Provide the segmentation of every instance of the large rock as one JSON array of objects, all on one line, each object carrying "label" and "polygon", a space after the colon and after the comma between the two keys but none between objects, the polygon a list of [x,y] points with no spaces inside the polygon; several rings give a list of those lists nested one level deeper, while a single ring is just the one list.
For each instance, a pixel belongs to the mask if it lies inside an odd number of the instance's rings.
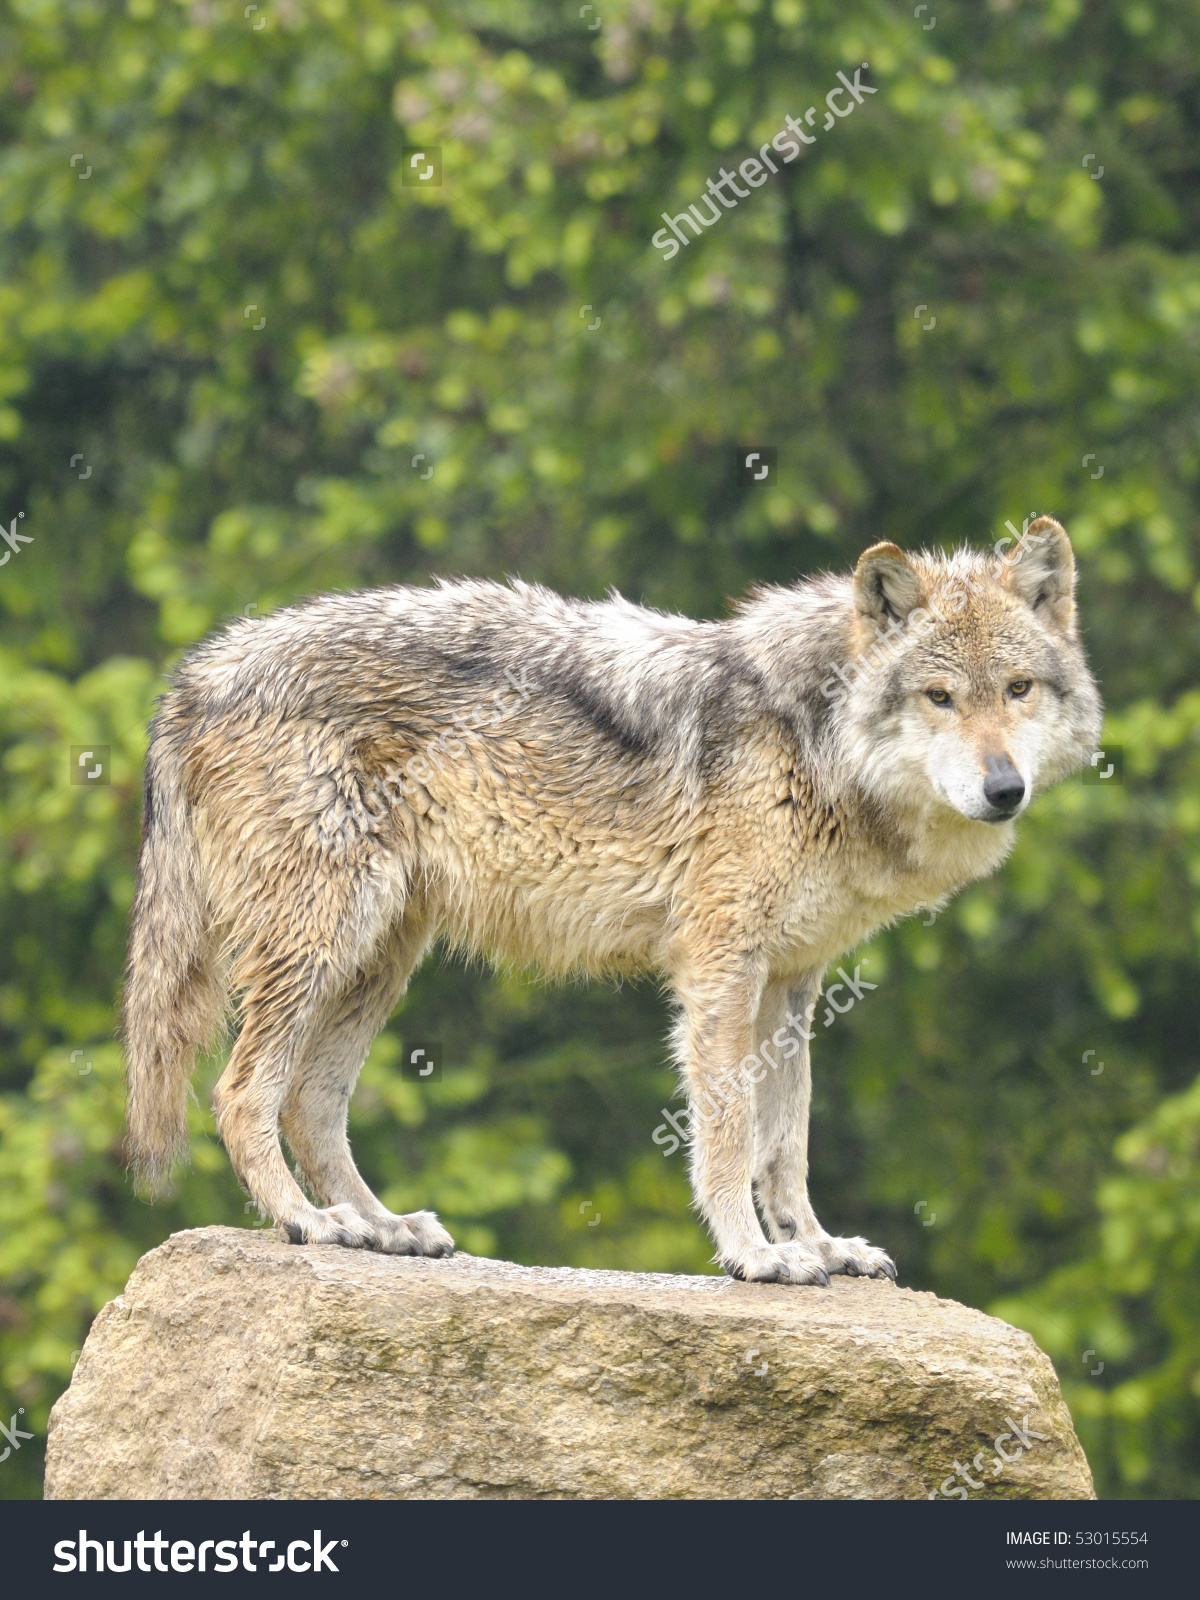
[{"label": "large rock", "polygon": [[[1094,1498],[1091,1478],[1050,1362],[1027,1334],[964,1306],[882,1281],[835,1279],[828,1290],[741,1284],[722,1278],[534,1268],[463,1256],[437,1262],[282,1243],[271,1234],[217,1227],[177,1234],[141,1260],[124,1291],[94,1322],[71,1385],[51,1414],[46,1498],[920,1498],[936,1492],[958,1462],[990,1498]],[[1026,1433],[1027,1450],[1011,1437],[1014,1423]]]}]

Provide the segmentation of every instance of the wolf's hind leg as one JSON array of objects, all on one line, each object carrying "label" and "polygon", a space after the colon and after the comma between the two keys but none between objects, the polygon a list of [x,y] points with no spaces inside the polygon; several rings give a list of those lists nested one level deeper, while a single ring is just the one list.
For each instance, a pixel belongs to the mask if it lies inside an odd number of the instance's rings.
[{"label": "wolf's hind leg", "polygon": [[387,1210],[366,1184],[353,1161],[346,1129],[348,1103],[371,1042],[390,1016],[428,943],[428,932],[412,910],[390,935],[376,960],[327,1008],[295,1064],[282,1109],[282,1127],[299,1169],[316,1194],[335,1210],[349,1206],[372,1227],[375,1247],[389,1254],[441,1256],[452,1254],[455,1242],[431,1211],[398,1216]]},{"label": "wolf's hind leg", "polygon": [[280,1117],[287,1092],[325,1015],[386,937],[392,893],[385,879],[371,872],[365,860],[355,872],[320,855],[265,851],[258,868],[262,887],[242,920],[248,934],[230,977],[234,988],[242,992],[242,1028],[213,1098],[218,1128],[237,1176],[264,1213],[270,1214],[294,1242],[377,1247],[375,1227],[350,1204],[342,1203],[321,1211],[309,1202],[287,1166],[280,1143]]},{"label": "wolf's hind leg", "polygon": [[834,1239],[820,1227],[807,1194],[809,1117],[811,1100],[810,1044],[801,1030],[812,1031],[806,1011],[820,991],[820,975],[814,972],[789,988],[780,982],[766,986],[755,1029],[766,1071],[755,1087],[755,1131],[754,1186],[770,1237],[776,1241],[799,1240],[818,1253],[827,1273],[896,1278],[896,1268],[887,1254],[861,1238]]},{"label": "wolf's hind leg", "polygon": [[244,1020],[235,1048],[213,1095],[218,1129],[236,1174],[262,1212],[273,1217],[295,1243],[332,1243],[355,1247],[374,1247],[377,1241],[371,1225],[348,1204],[320,1211],[307,1200],[286,1164],[279,1142],[279,1113],[287,1080],[313,1026],[313,1014],[329,1001],[330,978],[327,967],[309,965],[276,974],[250,987],[242,1006]]}]

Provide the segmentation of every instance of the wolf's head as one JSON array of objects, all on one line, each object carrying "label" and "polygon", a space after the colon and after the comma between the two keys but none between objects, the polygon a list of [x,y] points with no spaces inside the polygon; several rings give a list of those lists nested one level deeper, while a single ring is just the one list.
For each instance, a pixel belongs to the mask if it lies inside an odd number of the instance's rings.
[{"label": "wolf's head", "polygon": [[1084,765],[1100,737],[1101,703],[1079,639],[1074,598],[1075,569],[1070,541],[1058,522],[1041,516],[1006,558],[961,551],[951,556],[904,553],[892,543],[879,543],[862,554],[853,577],[852,659],[821,687],[828,698],[838,697],[842,735],[853,765],[868,789],[884,802],[918,812],[947,806],[971,821],[1003,824],[1023,812],[1033,796]]}]

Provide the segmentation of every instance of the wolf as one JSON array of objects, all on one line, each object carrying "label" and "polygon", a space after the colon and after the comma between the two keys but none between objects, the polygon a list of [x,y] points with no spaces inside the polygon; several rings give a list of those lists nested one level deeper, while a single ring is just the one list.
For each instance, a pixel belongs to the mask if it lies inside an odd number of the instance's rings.
[{"label": "wolf", "polygon": [[[185,656],[152,724],[123,1010],[128,1082],[128,1156],[138,1178],[155,1188],[187,1150],[186,1105],[196,1052],[212,1043],[235,1003],[241,1027],[213,1097],[218,1128],[240,1183],[290,1239],[439,1257],[454,1243],[433,1213],[390,1214],[357,1172],[346,1135],[347,1104],[368,1049],[434,941],[555,976],[656,973],[678,1005],[672,1045],[691,1113],[689,1156],[694,1198],[726,1272],[744,1281],[826,1285],[834,1272],[896,1278],[891,1257],[862,1238],[833,1238],[819,1225],[806,1192],[811,1070],[805,1029],[828,966],[877,930],[997,869],[1032,798],[1086,763],[1100,736],[1101,702],[1079,637],[1072,546],[1059,522],[1039,516],[1013,555],[904,551],[887,541],[865,550],[852,573],[755,590],[722,620],[699,622],[625,601],[577,602],[530,583],[462,580],[322,595],[260,619],[241,619]],[[790,1048],[757,1056],[759,1041],[782,1038]]]}]

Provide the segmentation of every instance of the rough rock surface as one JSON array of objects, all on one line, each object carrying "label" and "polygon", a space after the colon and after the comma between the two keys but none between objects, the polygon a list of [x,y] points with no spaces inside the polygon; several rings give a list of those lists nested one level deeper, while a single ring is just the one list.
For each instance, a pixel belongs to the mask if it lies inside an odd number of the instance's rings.
[{"label": "rough rock surface", "polygon": [[[447,1261],[389,1257],[325,1246],[291,1247],[270,1233],[215,1227],[176,1234],[140,1261],[125,1290],[95,1320],[70,1386],[51,1414],[46,1498],[921,1498],[934,1493],[958,1461],[983,1487],[969,1497],[1094,1498],[1093,1484],[1050,1362],[1028,1335],[970,1308],[882,1281],[835,1278],[829,1290],[741,1284],[728,1279],[528,1267],[459,1255]],[[1010,1439],[1001,1464],[992,1442],[1026,1420],[1038,1434],[1023,1452]]]}]

